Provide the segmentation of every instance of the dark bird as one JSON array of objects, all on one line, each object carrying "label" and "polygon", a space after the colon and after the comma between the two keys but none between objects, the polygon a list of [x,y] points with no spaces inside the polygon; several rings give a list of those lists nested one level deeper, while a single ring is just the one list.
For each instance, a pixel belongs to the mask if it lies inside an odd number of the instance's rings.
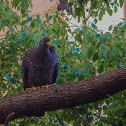
[{"label": "dark bird", "polygon": [[22,68],[22,76],[24,91],[27,88],[39,87],[47,85],[51,85],[51,84],[55,83],[58,76],[59,68],[59,62],[57,54],[54,47],[50,45],[50,39],[47,37],[45,37],[40,40],[39,45],[32,48],[25,52],[24,57],[23,55]]}]

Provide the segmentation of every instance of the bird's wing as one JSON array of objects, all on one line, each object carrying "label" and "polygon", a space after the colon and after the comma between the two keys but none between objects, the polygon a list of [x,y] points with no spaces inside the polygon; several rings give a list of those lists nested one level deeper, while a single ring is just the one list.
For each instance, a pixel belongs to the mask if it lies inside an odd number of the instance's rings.
[{"label": "bird's wing", "polygon": [[28,68],[24,62],[22,62],[22,78],[24,90],[27,88],[27,78],[28,72]]},{"label": "bird's wing", "polygon": [[56,80],[58,76],[59,70],[59,63],[56,63],[53,74],[53,83],[56,83]]}]

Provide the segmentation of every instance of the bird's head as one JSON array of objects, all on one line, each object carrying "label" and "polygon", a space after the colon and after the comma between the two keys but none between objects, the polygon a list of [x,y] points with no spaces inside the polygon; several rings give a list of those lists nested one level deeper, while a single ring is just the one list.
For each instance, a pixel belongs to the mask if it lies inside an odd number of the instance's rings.
[{"label": "bird's head", "polygon": [[39,43],[39,46],[46,47],[47,47],[51,46],[50,41],[51,40],[47,37],[45,37],[41,39]]}]

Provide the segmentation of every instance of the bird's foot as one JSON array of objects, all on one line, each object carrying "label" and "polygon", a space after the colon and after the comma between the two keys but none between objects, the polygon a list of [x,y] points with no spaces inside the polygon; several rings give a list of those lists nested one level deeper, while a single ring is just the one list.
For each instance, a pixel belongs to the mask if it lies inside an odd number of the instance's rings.
[{"label": "bird's foot", "polygon": [[52,83],[54,84],[51,84],[51,86],[56,85],[56,83]]},{"label": "bird's foot", "polygon": [[34,91],[35,89],[35,87],[31,87],[33,88],[27,88],[24,90],[28,92],[29,91]]},{"label": "bird's foot", "polygon": [[40,86],[39,86],[35,88],[35,90],[38,89],[40,89]]},{"label": "bird's foot", "polygon": [[49,85],[46,85],[46,89],[48,89]]},{"label": "bird's foot", "polygon": [[44,85],[46,86],[41,86],[41,88],[46,87],[44,88],[48,89],[49,85]]},{"label": "bird's foot", "polygon": [[40,89],[39,85],[38,87],[26,88],[25,91],[27,92],[32,91],[36,91],[34,90]]},{"label": "bird's foot", "polygon": [[56,83],[54,83],[50,85],[41,86],[41,88],[45,87],[47,90],[49,86],[57,85],[56,84]]}]

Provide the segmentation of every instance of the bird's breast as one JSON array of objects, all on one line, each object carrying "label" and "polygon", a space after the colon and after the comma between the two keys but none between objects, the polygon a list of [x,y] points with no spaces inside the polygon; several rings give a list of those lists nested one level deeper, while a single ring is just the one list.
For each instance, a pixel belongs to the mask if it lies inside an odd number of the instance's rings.
[{"label": "bird's breast", "polygon": [[42,83],[42,85],[51,84],[52,83],[53,77],[54,67],[53,66],[51,67],[44,67],[42,66],[38,67],[34,66],[30,66],[31,68],[30,67],[29,72],[28,77],[29,75],[28,79],[29,77],[31,81],[32,79],[32,84],[34,82],[36,86],[41,86]]}]

